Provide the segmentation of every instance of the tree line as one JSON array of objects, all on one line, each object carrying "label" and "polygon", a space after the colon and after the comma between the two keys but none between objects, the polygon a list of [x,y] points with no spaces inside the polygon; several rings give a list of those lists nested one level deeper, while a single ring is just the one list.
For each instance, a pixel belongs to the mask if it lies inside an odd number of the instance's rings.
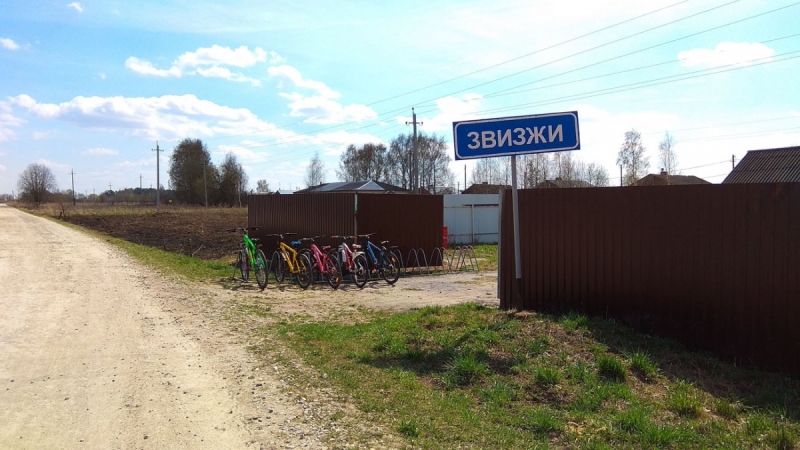
[{"label": "tree line", "polygon": [[[162,197],[172,198],[181,204],[242,206],[246,204],[249,178],[234,154],[228,153],[218,167],[213,163],[207,147],[201,140],[188,138],[180,142],[173,151],[168,172],[170,191],[162,191]],[[350,144],[341,155],[336,174],[340,182],[375,180],[408,189],[412,188],[414,142],[413,134],[401,134],[391,140],[388,147],[381,143],[368,143],[358,146]],[[609,186],[609,173],[600,164],[584,162],[572,152],[520,155],[517,159],[518,187],[535,188],[546,181],[559,179],[564,187],[596,187]],[[431,192],[441,194],[456,193],[455,184],[456,176],[450,169],[451,156],[444,137],[422,132],[417,135],[417,148],[419,185]],[[43,164],[32,163],[20,175],[18,181],[20,200],[38,205],[60,194],[60,201],[70,201],[73,197],[71,191],[59,193],[56,179],[51,170]],[[649,173],[650,163],[639,132],[631,130],[626,133],[617,155],[617,164],[623,169],[622,184],[631,185]],[[506,185],[511,183],[510,157],[496,157],[476,160],[470,182]],[[120,192],[107,191],[97,195],[88,196],[77,194],[75,198],[86,201],[148,201],[154,190],[127,189],[123,198]],[[677,174],[677,161],[674,138],[667,132],[659,145],[658,161],[661,168],[669,174]],[[325,168],[317,152],[307,167],[305,181],[308,188],[325,183]],[[272,192],[266,179],[258,179],[255,191],[259,193]]]}]

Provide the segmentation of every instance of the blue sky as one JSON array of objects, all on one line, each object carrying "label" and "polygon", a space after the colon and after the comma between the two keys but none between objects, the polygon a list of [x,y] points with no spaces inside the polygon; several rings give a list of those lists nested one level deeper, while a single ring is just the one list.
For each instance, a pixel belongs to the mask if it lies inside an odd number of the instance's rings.
[{"label": "blue sky", "polygon": [[[76,192],[134,187],[155,185],[157,140],[162,149],[161,182],[166,186],[169,152],[185,137],[203,139],[217,163],[232,151],[244,166],[254,187],[257,179],[267,179],[273,189],[304,187],[305,168],[316,151],[327,168],[327,181],[335,181],[340,154],[350,143],[387,142],[399,134],[412,131],[405,124],[415,107],[424,132],[440,134],[452,143],[452,121],[567,111],[579,111],[582,147],[574,156],[606,166],[613,184],[618,183],[617,152],[628,129],[641,131],[653,172],[657,172],[657,147],[667,130],[674,136],[680,171],[719,183],[731,169],[731,155],[741,158],[747,150],[800,145],[800,18],[800,3],[789,0],[670,0],[601,2],[586,0],[537,1],[422,1],[390,2],[350,1],[325,2],[259,1],[37,1],[3,0],[0,18],[0,194],[15,191],[18,176],[30,162],[44,163],[52,169],[62,190],[70,187],[70,171],[74,169]],[[453,162],[451,168],[462,185],[465,164],[471,174],[472,162]]]}]

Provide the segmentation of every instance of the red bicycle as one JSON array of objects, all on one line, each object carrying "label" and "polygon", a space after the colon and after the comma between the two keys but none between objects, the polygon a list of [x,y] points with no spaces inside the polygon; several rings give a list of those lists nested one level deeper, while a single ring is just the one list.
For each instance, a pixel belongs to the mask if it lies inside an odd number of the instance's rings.
[{"label": "red bicycle", "polygon": [[303,238],[299,240],[310,245],[299,252],[305,254],[311,262],[312,266],[312,280],[320,280],[324,277],[330,286],[335,290],[338,288],[341,282],[341,272],[336,260],[327,253],[331,250],[331,246],[325,246],[321,249],[314,243],[315,239],[323,238],[325,236],[316,236],[312,238]]},{"label": "red bicycle", "polygon": [[[332,250],[328,253],[328,257],[333,259],[341,274],[348,272],[355,285],[360,289],[365,286],[369,275],[368,262],[363,252],[353,250],[347,243],[348,239],[358,240],[356,236],[343,236],[338,235],[334,236],[329,236],[333,239],[342,239],[341,243],[337,248]],[[361,247],[354,243],[353,248]]]}]

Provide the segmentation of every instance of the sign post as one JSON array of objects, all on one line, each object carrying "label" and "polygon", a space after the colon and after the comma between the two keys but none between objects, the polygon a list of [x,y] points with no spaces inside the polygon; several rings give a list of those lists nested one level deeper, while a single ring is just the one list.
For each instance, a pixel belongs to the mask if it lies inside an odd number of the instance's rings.
[{"label": "sign post", "polygon": [[577,111],[569,112],[453,122],[455,158],[457,160],[504,156],[511,156],[512,188],[512,201],[516,286],[517,297],[515,301],[518,309],[522,309],[521,295],[522,291],[522,276],[520,243],[516,155],[523,154],[580,150],[580,138]]}]

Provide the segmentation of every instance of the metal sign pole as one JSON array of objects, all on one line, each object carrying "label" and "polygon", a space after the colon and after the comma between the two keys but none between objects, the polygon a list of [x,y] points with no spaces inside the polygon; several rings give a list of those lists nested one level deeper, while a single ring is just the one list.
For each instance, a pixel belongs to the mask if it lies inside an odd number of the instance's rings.
[{"label": "metal sign pole", "polygon": [[513,220],[514,242],[515,266],[516,289],[517,295],[515,296],[516,308],[522,311],[522,280],[521,257],[520,241],[519,222],[518,199],[517,178],[517,172],[516,155],[511,155],[511,162],[512,184],[512,204]]}]

